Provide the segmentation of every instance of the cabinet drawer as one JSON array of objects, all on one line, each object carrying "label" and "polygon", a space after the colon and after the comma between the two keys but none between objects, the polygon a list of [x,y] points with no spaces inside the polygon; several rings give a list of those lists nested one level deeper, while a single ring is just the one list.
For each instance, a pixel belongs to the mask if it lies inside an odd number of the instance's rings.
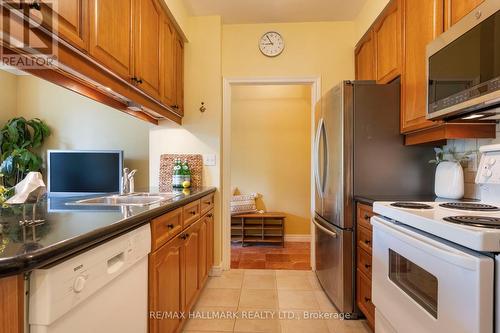
[{"label": "cabinet drawer", "polygon": [[372,275],[372,256],[362,248],[358,246],[357,251],[357,268],[362,272],[369,278],[371,279]]},{"label": "cabinet drawer", "polygon": [[184,228],[190,225],[194,222],[199,219],[201,215],[200,212],[200,200],[197,200],[193,202],[188,204],[183,207],[183,226]]},{"label": "cabinet drawer", "polygon": [[182,208],[179,208],[173,211],[156,218],[151,221],[152,245],[152,251],[153,251],[159,248],[169,240],[173,238],[175,235],[179,234],[182,229]]},{"label": "cabinet drawer", "polygon": [[357,245],[366,251],[370,254],[372,253],[372,231],[368,229],[361,226],[358,226],[357,231]]},{"label": "cabinet drawer", "polygon": [[371,293],[371,280],[369,279],[358,269],[357,272],[357,290],[356,294],[357,304],[360,309],[367,318],[370,326],[374,328],[374,315],[375,307],[372,302]]},{"label": "cabinet drawer", "polygon": [[211,194],[201,198],[200,202],[201,208],[201,215],[203,215],[213,208],[214,206],[214,194]]},{"label": "cabinet drawer", "polygon": [[362,226],[370,230],[372,229],[371,223],[370,222],[370,218],[374,215],[372,206],[367,205],[358,203],[357,206],[357,220],[358,226]]}]

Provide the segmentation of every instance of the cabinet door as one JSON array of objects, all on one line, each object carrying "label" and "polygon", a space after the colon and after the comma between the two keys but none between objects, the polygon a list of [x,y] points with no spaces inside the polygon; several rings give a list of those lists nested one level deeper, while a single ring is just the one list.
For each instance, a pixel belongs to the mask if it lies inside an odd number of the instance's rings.
[{"label": "cabinet door", "polygon": [[72,45],[82,50],[88,49],[88,31],[89,27],[88,14],[88,4],[87,0],[43,0],[39,2],[39,10],[32,8],[29,12],[31,17],[37,22],[50,29],[60,37]]},{"label": "cabinet door", "polygon": [[214,217],[213,210],[207,214],[207,219],[206,217],[207,225],[207,274],[209,274],[212,267],[213,267],[214,263]]},{"label": "cabinet door", "polygon": [[426,71],[426,45],[435,38],[442,32],[443,22],[442,10],[443,12],[442,0],[430,0],[426,1],[418,0],[406,0],[404,3],[405,41],[404,56],[405,62],[404,71],[402,75],[402,82],[401,129],[403,133],[432,126],[433,122],[426,120],[426,102],[427,98]]},{"label": "cabinet door", "polygon": [[90,0],[90,43],[89,52],[92,57],[126,80],[130,79],[132,64],[132,6],[133,0]]},{"label": "cabinet door", "polygon": [[164,15],[162,27],[162,55],[163,53],[162,62],[162,81],[162,102],[166,105],[175,108],[176,100],[176,90],[175,82],[176,78],[175,65],[175,60],[176,54],[174,50],[176,50],[175,46],[176,40],[176,32],[167,16]]},{"label": "cabinet door", "polygon": [[200,223],[198,222],[191,227],[182,235],[185,239],[183,246],[184,258],[185,275],[184,279],[185,283],[184,282],[185,287],[183,307],[184,311],[188,311],[191,307],[197,294],[198,288],[198,276],[199,254],[199,233]]},{"label": "cabinet door", "polygon": [[175,51],[175,108],[177,112],[181,115],[183,115],[184,107],[184,46],[182,38],[177,34],[176,39],[174,46]]},{"label": "cabinet door", "polygon": [[200,222],[200,226],[198,235],[199,241],[199,255],[198,260],[199,258],[198,269],[198,285],[200,289],[201,289],[205,282],[208,275],[207,266],[207,244],[208,240],[207,238],[208,234],[207,233],[207,217],[205,216]]},{"label": "cabinet door", "polygon": [[161,56],[160,52],[161,38],[160,32],[163,19],[162,10],[157,0],[136,0],[136,6],[133,13],[135,20],[135,36],[134,40],[135,58],[134,62],[135,66],[135,75],[134,80],[138,87],[150,96],[160,101],[160,62]]},{"label": "cabinet door", "polygon": [[370,29],[360,41],[356,47],[355,52],[355,76],[357,80],[376,80],[375,70],[375,66],[376,62],[373,38],[373,30]]},{"label": "cabinet door", "polygon": [[387,83],[401,74],[402,51],[401,0],[393,0],[378,19],[373,28],[373,34],[376,64],[376,80],[380,83]]},{"label": "cabinet door", "polygon": [[[163,246],[159,249],[151,254],[149,260],[149,311],[160,311],[163,313],[180,313],[182,310],[183,270],[183,246],[184,242],[181,238],[176,238]],[[150,333],[170,333],[176,332],[181,322],[180,318],[171,317],[160,320],[150,319]]]},{"label": "cabinet door", "polygon": [[483,0],[445,0],[445,29],[447,29],[456,23],[462,18],[472,11],[472,10],[485,1]]}]

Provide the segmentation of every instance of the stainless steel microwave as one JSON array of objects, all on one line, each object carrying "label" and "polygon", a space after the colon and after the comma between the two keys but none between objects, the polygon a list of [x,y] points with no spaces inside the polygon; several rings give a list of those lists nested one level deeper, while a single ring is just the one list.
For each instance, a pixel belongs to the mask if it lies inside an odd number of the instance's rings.
[{"label": "stainless steel microwave", "polygon": [[427,45],[427,119],[451,119],[456,118],[486,120],[500,120],[500,0],[485,0],[482,4]]}]

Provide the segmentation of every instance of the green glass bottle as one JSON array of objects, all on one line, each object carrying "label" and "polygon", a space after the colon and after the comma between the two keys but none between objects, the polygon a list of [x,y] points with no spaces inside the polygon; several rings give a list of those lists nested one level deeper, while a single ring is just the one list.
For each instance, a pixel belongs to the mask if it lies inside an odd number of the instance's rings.
[{"label": "green glass bottle", "polygon": [[176,159],[174,163],[173,172],[173,177],[172,184],[173,188],[181,188],[182,186],[183,179],[182,172],[182,168],[180,159]]},{"label": "green glass bottle", "polygon": [[191,173],[189,165],[187,161],[188,160],[184,160],[182,167],[183,183],[187,181],[190,182],[191,182]]}]

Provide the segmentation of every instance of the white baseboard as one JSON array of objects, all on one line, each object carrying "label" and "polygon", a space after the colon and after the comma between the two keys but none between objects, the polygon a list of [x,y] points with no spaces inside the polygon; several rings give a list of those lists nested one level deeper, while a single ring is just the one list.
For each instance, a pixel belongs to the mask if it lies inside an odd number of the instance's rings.
[{"label": "white baseboard", "polygon": [[310,242],[311,240],[311,235],[309,234],[285,234],[285,241],[288,242]]}]

